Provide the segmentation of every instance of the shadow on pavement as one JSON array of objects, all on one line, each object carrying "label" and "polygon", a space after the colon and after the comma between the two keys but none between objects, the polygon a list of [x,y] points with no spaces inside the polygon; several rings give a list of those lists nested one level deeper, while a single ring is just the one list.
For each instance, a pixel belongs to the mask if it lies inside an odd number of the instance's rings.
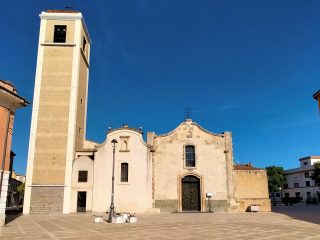
[{"label": "shadow on pavement", "polygon": [[21,216],[22,214],[22,210],[14,210],[9,211],[6,211],[6,215],[5,224],[7,224],[13,221],[17,218]]},{"label": "shadow on pavement", "polygon": [[311,223],[320,224],[320,205],[295,205],[289,206],[281,205],[279,206],[272,206],[272,212],[283,214],[296,219],[309,222]]}]

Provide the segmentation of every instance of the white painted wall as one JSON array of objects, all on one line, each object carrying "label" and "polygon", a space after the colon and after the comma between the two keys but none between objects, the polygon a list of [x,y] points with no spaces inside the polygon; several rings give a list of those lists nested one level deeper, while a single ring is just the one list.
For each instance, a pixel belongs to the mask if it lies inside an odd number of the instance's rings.
[{"label": "white painted wall", "polygon": [[[305,176],[305,173],[308,172],[309,176],[311,176],[314,168],[313,165],[315,162],[319,161],[319,159],[315,159],[311,158],[301,159],[300,162],[300,166],[299,168],[291,169],[285,171],[286,183],[288,184],[288,188],[282,190],[282,197],[285,197],[286,193],[289,193],[289,197],[295,197],[297,192],[300,192],[300,196],[302,197],[304,202],[307,200],[307,192],[311,192],[311,196],[313,197],[317,197],[318,191],[320,194],[320,187],[315,185],[314,181],[309,177]],[[310,186],[306,186],[306,181],[310,181]],[[295,187],[295,183],[299,183],[299,187]],[[304,164],[306,161],[307,165]]]},{"label": "white painted wall", "polygon": [[[86,211],[92,211],[92,205],[93,195],[92,197],[94,178],[94,160],[93,160],[88,156],[80,156],[73,161],[72,172],[72,180],[71,197],[70,212],[72,213],[76,213],[77,211],[77,197],[78,191],[87,191]],[[78,182],[78,172],[80,171],[88,171],[88,177],[87,182]]]},{"label": "white painted wall", "polygon": [[[152,192],[151,194],[152,187],[151,183],[152,179],[152,168],[151,160],[149,156],[149,150],[146,144],[143,140],[141,134],[133,130],[126,128],[122,128],[109,133],[104,143],[99,146],[98,150],[95,154],[94,167],[94,182],[93,193],[94,197],[93,202],[93,212],[105,212],[109,210],[111,201],[112,171],[113,151],[111,141],[115,138],[118,142],[115,153],[115,207],[117,212],[146,212],[147,209],[152,207]],[[121,162],[125,162],[129,164],[129,173],[128,182],[124,183],[120,181],[121,173]],[[121,151],[123,136],[128,140],[128,151]]]},{"label": "white painted wall", "polygon": [[1,191],[0,206],[0,227],[5,225],[5,214],[7,199],[8,192],[9,178],[10,172],[6,171],[2,172],[1,170],[0,172],[0,177],[2,173],[3,174],[2,185]]}]

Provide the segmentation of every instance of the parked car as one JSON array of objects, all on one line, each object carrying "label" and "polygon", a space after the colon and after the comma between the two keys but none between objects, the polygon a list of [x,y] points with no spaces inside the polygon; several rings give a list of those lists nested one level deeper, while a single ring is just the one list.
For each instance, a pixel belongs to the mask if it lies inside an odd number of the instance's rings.
[{"label": "parked car", "polygon": [[284,197],[286,198],[282,198],[282,202],[287,206],[294,205],[292,204],[302,203],[303,200],[302,197]]}]

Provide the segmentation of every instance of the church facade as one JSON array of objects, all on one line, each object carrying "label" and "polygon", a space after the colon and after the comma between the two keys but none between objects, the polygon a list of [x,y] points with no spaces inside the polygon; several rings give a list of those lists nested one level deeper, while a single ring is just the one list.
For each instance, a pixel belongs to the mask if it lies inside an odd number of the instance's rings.
[{"label": "church facade", "polygon": [[185,120],[177,128],[167,134],[161,135],[149,134],[148,140],[152,147],[153,151],[154,173],[154,200],[155,206],[170,212],[179,211],[206,211],[208,206],[206,195],[208,193],[213,193],[211,199],[213,208],[225,211],[233,205],[233,187],[232,174],[233,170],[232,157],[232,147],[231,132],[226,132],[219,134],[211,133],[190,119]]},{"label": "church facade", "polygon": [[[144,142],[141,129],[130,128],[126,125],[117,129],[110,129],[105,140],[102,144],[90,143],[91,147],[76,152],[76,157],[73,162],[72,175],[72,195],[71,199],[72,213],[86,211],[102,213],[108,211],[111,203],[111,187],[113,163],[113,157],[115,157],[114,167],[115,185],[115,202],[116,210],[120,212],[142,213],[147,212],[164,212],[205,211],[241,212],[246,211],[250,205],[258,205],[261,211],[270,211],[270,202],[268,196],[267,179],[265,170],[255,168],[250,165],[233,165],[233,158],[232,137],[230,132],[225,132],[220,134],[209,132],[191,119],[187,119],[168,134],[158,135],[153,132],[147,132],[147,142]],[[114,156],[112,144],[113,139],[117,141]]]},{"label": "church facade", "polygon": [[[88,77],[90,65],[90,37],[81,13],[71,10],[49,10],[40,14],[41,21],[38,56],[29,147],[24,209],[24,214],[38,214],[88,212],[107,212],[111,203],[112,172],[114,168],[114,199],[116,211],[136,213],[143,212],[162,212],[209,211],[244,212],[252,205],[258,205],[261,211],[270,211],[266,170],[254,168],[250,165],[234,165],[233,158],[232,136],[229,131],[220,134],[210,132],[188,118],[168,134],[159,135],[149,131],[144,142],[142,129],[131,128],[127,125],[117,129],[110,129],[103,144],[85,140],[87,101]],[[114,139],[118,142],[117,146],[110,144]]]}]

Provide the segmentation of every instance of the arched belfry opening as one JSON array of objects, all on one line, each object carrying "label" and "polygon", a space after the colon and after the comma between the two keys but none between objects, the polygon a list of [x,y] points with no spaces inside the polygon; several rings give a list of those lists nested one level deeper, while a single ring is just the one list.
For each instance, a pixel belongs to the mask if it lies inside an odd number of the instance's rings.
[{"label": "arched belfry opening", "polygon": [[181,179],[182,192],[181,190],[182,198],[182,211],[201,211],[201,207],[200,180],[197,176],[192,175],[188,175]]}]

